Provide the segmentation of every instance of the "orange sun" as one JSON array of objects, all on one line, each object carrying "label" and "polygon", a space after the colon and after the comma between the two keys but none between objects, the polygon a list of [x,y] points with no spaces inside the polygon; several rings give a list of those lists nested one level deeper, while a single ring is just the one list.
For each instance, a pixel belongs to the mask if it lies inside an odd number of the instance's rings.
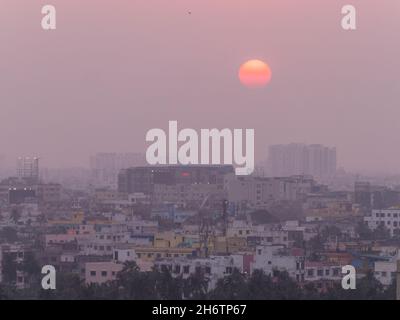
[{"label": "orange sun", "polygon": [[272,74],[270,67],[264,62],[260,60],[249,60],[243,64],[240,68],[239,73],[239,78],[241,83],[247,87],[252,88],[256,88],[263,87],[268,84],[271,80]]}]

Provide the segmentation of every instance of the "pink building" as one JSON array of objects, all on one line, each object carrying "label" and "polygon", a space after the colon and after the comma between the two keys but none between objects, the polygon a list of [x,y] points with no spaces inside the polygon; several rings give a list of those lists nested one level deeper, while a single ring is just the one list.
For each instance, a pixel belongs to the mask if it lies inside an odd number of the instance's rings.
[{"label": "pink building", "polygon": [[89,262],[85,264],[85,283],[90,284],[94,283],[97,284],[101,284],[110,281],[116,280],[117,275],[122,269],[124,265],[113,262]]}]

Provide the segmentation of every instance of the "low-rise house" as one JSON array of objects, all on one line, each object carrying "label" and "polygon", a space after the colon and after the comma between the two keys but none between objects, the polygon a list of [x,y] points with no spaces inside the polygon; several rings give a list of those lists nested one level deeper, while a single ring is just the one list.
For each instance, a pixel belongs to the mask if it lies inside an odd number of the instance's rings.
[{"label": "low-rise house", "polygon": [[305,271],[305,259],[303,250],[287,250],[284,246],[280,245],[263,245],[261,246],[257,246],[256,253],[254,257],[254,261],[251,265],[251,273],[255,270],[262,270],[269,275],[273,275],[275,271],[279,271],[286,272],[294,279],[299,282],[304,281],[305,277],[304,275]]},{"label": "low-rise house", "polygon": [[199,273],[203,274],[206,280],[208,280],[208,289],[214,288],[218,280],[224,277],[232,274],[236,268],[239,272],[243,272],[243,255],[232,255],[230,256],[211,256],[208,258],[198,258],[192,259],[188,258],[162,259],[154,263],[155,268],[160,271],[169,271],[174,276],[180,276],[185,279],[192,275]]},{"label": "low-rise house", "polygon": [[116,280],[118,272],[119,272],[123,269],[123,265],[112,261],[108,262],[87,262],[85,265],[85,284],[102,284],[107,282]]}]

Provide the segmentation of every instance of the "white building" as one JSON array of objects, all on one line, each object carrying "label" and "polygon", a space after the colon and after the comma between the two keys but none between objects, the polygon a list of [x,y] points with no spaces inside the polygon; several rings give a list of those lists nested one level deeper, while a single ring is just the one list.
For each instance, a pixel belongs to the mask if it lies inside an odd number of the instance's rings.
[{"label": "white building", "polygon": [[298,254],[290,253],[286,251],[284,246],[278,245],[264,245],[262,246],[257,246],[254,261],[251,265],[251,273],[255,270],[262,270],[268,275],[273,275],[275,271],[287,272],[289,275],[291,277],[297,281],[304,281],[305,267],[305,258],[302,254]]},{"label": "white building", "polygon": [[154,262],[154,266],[160,271],[169,271],[174,276],[181,276],[185,279],[198,272],[202,272],[207,280],[209,285],[208,289],[213,289],[219,279],[232,274],[236,268],[239,272],[243,272],[243,255],[231,255],[229,256],[212,256],[208,258],[201,258],[197,259],[183,258],[165,259]]},{"label": "white building", "polygon": [[341,281],[343,277],[342,270],[342,266],[335,263],[307,261],[305,265],[305,281]]},{"label": "white building", "polygon": [[383,209],[381,210],[372,210],[372,213],[369,215],[364,217],[365,222],[371,230],[375,229],[380,225],[386,227],[390,232],[391,236],[400,233],[400,209]]},{"label": "white building", "polygon": [[374,263],[374,275],[375,277],[382,285],[387,286],[391,285],[392,283],[396,278],[397,263],[397,259],[393,259],[389,261],[378,261]]},{"label": "white building", "polygon": [[115,262],[118,262],[123,263],[129,261],[135,261],[137,258],[137,256],[134,248],[128,247],[124,247],[118,246],[120,247],[115,248],[113,254],[113,258]]}]

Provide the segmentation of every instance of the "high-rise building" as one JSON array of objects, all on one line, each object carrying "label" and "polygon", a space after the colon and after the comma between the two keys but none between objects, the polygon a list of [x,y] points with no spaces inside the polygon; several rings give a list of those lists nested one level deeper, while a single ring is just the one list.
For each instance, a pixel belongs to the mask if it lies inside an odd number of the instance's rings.
[{"label": "high-rise building", "polygon": [[38,181],[39,179],[39,158],[35,157],[19,157],[17,160],[17,174],[18,178],[25,179],[29,179],[33,181]]},{"label": "high-rise building", "polygon": [[5,156],[6,155],[0,154],[0,178],[4,178],[6,174],[5,161]]},{"label": "high-rise building", "polygon": [[90,160],[91,177],[94,185],[99,186],[105,187],[107,186],[117,188],[118,174],[120,170],[136,166],[145,165],[145,158],[143,154],[137,153],[98,153],[91,157]]},{"label": "high-rise building", "polygon": [[200,184],[217,185],[222,189],[224,182],[224,175],[230,173],[234,172],[233,166],[229,165],[167,165],[163,166],[153,166],[135,167],[122,170],[119,174],[118,188],[120,192],[127,193],[138,193],[153,194],[155,185],[163,185],[174,186],[179,185],[183,186]]},{"label": "high-rise building", "polygon": [[336,172],[336,148],[332,148],[317,144],[308,145],[304,144],[292,143],[293,144],[281,145],[274,145],[269,147],[268,166],[269,175],[276,176],[311,175],[317,179],[321,179],[333,176]]}]

